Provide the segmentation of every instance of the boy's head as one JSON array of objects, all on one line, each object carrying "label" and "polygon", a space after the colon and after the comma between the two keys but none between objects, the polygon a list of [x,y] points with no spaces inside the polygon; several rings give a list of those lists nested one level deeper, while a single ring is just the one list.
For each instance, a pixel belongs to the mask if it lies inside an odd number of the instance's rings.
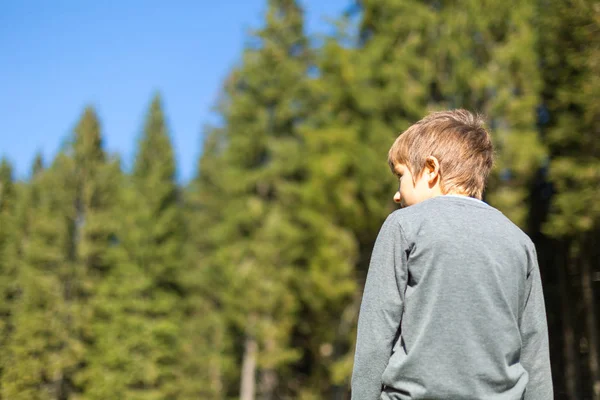
[{"label": "boy's head", "polygon": [[399,192],[393,197],[396,202],[411,205],[438,195],[451,194],[459,194],[481,199],[493,162],[493,147],[490,135],[485,128],[483,118],[466,110],[459,109],[432,113],[410,127],[397,138],[389,151],[388,162],[393,173],[400,177]]}]

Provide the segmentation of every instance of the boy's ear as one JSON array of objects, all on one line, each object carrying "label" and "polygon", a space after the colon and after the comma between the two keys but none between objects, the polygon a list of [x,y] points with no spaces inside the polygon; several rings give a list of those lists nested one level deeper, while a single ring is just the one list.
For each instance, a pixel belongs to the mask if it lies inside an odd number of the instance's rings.
[{"label": "boy's ear", "polygon": [[428,179],[430,182],[434,180],[439,174],[439,171],[440,167],[439,162],[437,158],[433,156],[429,156],[426,160],[426,166],[425,171],[428,175]]}]

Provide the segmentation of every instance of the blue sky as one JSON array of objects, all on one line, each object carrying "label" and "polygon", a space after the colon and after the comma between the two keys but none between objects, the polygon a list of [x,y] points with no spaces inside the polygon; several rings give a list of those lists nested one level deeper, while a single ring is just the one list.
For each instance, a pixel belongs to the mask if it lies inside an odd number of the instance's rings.
[{"label": "blue sky", "polygon": [[[160,90],[177,158],[179,181],[188,181],[195,172],[197,159],[201,151],[202,126],[216,119],[212,111],[223,80],[232,66],[239,60],[249,29],[260,27],[267,0],[179,1],[132,0],[82,1],[7,0],[0,3],[0,156],[5,156],[13,163],[17,178],[26,178],[35,154],[40,150],[48,164],[74,126],[86,104],[96,107],[101,120],[105,147],[109,152],[120,152],[126,168],[131,164],[152,93]],[[326,32],[330,26],[327,21],[336,18],[350,2],[346,0],[303,0],[308,32]]]}]

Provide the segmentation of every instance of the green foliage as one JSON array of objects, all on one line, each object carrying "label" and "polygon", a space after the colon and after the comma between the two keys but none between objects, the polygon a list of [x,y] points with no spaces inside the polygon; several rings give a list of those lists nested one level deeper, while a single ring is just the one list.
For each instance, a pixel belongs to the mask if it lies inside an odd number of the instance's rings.
[{"label": "green foliage", "polygon": [[[258,363],[259,391],[264,397],[294,393],[296,385],[303,384],[295,363],[303,356],[301,347],[291,341],[293,332],[300,332],[296,316],[309,306],[299,298],[307,272],[307,244],[313,231],[306,223],[300,196],[307,168],[300,130],[309,113],[310,102],[307,72],[312,58],[304,35],[301,11],[294,1],[271,1],[266,16],[266,26],[254,34],[252,43],[245,51],[242,64],[231,73],[220,109],[226,125],[210,130],[206,140],[198,178],[190,188],[189,201],[191,208],[198,210],[195,225],[201,228],[195,248],[202,253],[198,269],[203,277],[195,280],[215,308],[221,309],[231,332],[240,333],[236,348],[241,349],[247,337],[259,342]],[[221,378],[227,382],[238,378],[235,374]],[[239,385],[232,383],[234,394]],[[241,351],[234,356],[241,359]]]},{"label": "green foliage", "polygon": [[17,192],[13,178],[12,167],[5,158],[0,163],[0,279],[0,400],[2,397],[2,385],[4,375],[10,366],[6,361],[8,356],[6,347],[13,328],[14,303],[17,292],[17,265],[18,259],[15,251],[18,245],[18,236],[16,216]]},{"label": "green foliage", "polygon": [[112,182],[117,181],[120,191],[116,195],[119,209],[111,211],[116,229],[115,245],[106,252],[112,265],[98,285],[94,302],[96,343],[93,360],[90,364],[88,397],[92,399],[118,398],[141,399],[178,398],[181,371],[178,366],[181,355],[181,327],[182,319],[180,269],[183,234],[181,213],[178,203],[178,192],[175,181],[175,161],[162,110],[160,98],[155,96],[149,110],[132,175],[129,181],[120,178],[115,170]]},{"label": "green foliage", "polygon": [[192,385],[186,385],[185,398],[195,398],[218,399],[225,398],[225,394],[232,391],[229,387],[239,377],[236,372],[238,368],[232,344],[235,339],[230,333],[228,321],[220,296],[222,288],[228,283],[221,279],[220,270],[213,260],[212,255],[219,242],[227,238],[219,232],[224,230],[220,224],[226,216],[221,212],[226,189],[221,173],[227,168],[221,157],[224,137],[220,130],[213,128],[205,139],[203,147],[203,154],[199,161],[198,170],[202,171],[189,186],[185,192],[185,216],[188,239],[185,250],[187,269],[182,278],[186,301],[185,308],[186,320],[184,326],[186,342],[183,346],[186,350],[185,371],[195,377]]},{"label": "green foliage", "polygon": [[591,1],[574,1],[568,2],[550,1],[542,16],[543,32],[541,40],[545,82],[544,97],[550,121],[545,130],[550,150],[549,177],[557,193],[553,198],[550,220],[546,224],[545,231],[552,236],[574,236],[581,233],[587,233],[600,228],[600,205],[597,200],[600,195],[600,145],[598,141],[600,114],[598,95],[600,91],[600,10],[597,4]]},{"label": "green foliage", "polygon": [[65,212],[70,205],[64,201],[64,193],[55,188],[66,188],[64,159],[60,156],[48,172],[36,174],[21,199],[25,205],[23,209],[23,224],[19,234],[20,259],[18,263],[16,299],[13,310],[12,330],[6,345],[5,362],[7,367],[2,377],[2,396],[7,399],[44,399],[66,395],[66,375],[74,368],[82,354],[82,346],[71,336],[72,312],[65,297],[68,287],[63,280],[70,275],[70,264],[65,251],[70,245],[68,218]]}]

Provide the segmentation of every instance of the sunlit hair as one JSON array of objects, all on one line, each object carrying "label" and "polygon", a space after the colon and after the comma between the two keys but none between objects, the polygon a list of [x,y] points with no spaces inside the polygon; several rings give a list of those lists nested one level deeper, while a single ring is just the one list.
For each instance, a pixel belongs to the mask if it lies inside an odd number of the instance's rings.
[{"label": "sunlit hair", "polygon": [[438,159],[440,166],[440,187],[443,193],[458,193],[481,199],[493,162],[494,151],[490,135],[484,126],[484,118],[480,115],[475,115],[464,109],[436,112],[432,113],[411,126],[396,139],[389,151],[388,162],[393,173],[397,175],[396,165],[401,164],[409,168],[415,180],[421,176],[426,165],[427,157],[433,156]]}]

